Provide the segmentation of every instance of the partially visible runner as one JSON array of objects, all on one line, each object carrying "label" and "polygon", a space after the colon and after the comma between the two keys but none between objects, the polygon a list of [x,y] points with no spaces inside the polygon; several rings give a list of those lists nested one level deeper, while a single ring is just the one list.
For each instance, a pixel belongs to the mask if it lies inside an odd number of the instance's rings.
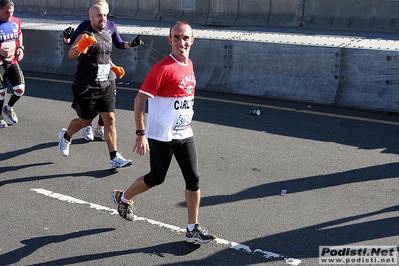
[{"label": "partially visible runner", "polygon": [[[144,44],[139,35],[132,41],[130,42],[123,41],[114,22],[107,20],[105,31],[108,31],[112,37],[112,41],[116,48],[121,49],[128,49],[140,45]],[[94,139],[105,140],[104,135],[104,123],[100,115],[96,128],[95,127],[94,131],[91,124],[84,128],[82,132],[84,139],[88,141],[93,141]],[[80,23],[76,30],[71,27],[66,28],[63,32],[64,40],[65,45],[70,45],[76,40],[77,36],[81,34],[86,28],[90,26],[90,20],[85,20]],[[115,83],[116,76],[113,70],[110,74],[111,85],[116,89],[116,81]],[[109,9],[108,3],[104,0],[97,0],[92,4],[95,5],[100,4]],[[123,77],[123,75],[118,75],[119,79]]]},{"label": "partially visible runner", "polygon": [[[193,68],[193,64],[189,57],[189,53],[194,40],[192,28],[187,22],[178,21],[170,29],[168,40],[172,48],[172,53],[153,66],[137,94],[134,103],[134,115],[137,135],[133,150],[141,156],[150,151],[150,172],[136,179],[127,190],[113,190],[112,197],[117,206],[119,215],[128,220],[134,220],[133,207],[133,198],[164,182],[170,164],[174,156],[181,170],[185,184],[185,196],[187,208],[187,217],[188,225],[186,231],[186,241],[190,243],[208,243],[215,239],[214,235],[210,234],[198,221],[200,194],[198,163],[196,147],[191,126],[192,117],[194,113],[194,97],[196,85],[196,80]],[[145,107],[148,99],[148,107],[147,122],[145,125]]]},{"label": "partially visible runner", "polygon": [[[14,10],[14,4],[12,0],[1,0],[0,3],[0,128],[8,127],[8,125],[4,119],[2,113],[7,117],[10,123],[18,123],[18,117],[13,108],[15,104],[25,92],[25,82],[23,74],[18,63],[23,59],[24,53],[23,38],[19,19],[13,16]],[[7,90],[7,83],[6,79],[8,79],[12,86],[13,92],[7,104],[4,107],[5,98]]]},{"label": "partially visible runner", "polygon": [[117,134],[115,124],[115,90],[109,79],[112,47],[112,41],[110,33],[104,30],[107,19],[108,9],[101,5],[93,5],[89,11],[91,26],[86,29],[75,41],[68,53],[69,58],[77,58],[78,63],[72,87],[74,97],[72,106],[76,111],[78,118],[73,119],[70,123],[67,129],[62,128],[59,133],[59,140],[58,149],[63,156],[68,156],[71,142],[71,138],[76,132],[89,125],[94,117],[99,113],[104,121],[104,136],[109,151],[110,161],[109,168],[114,169],[131,165],[131,160],[124,159],[117,149]]}]

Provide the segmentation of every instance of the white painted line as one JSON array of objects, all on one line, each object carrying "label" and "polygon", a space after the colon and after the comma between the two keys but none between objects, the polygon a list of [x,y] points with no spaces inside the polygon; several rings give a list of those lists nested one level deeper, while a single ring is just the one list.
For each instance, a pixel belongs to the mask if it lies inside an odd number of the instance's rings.
[{"label": "white painted line", "polygon": [[[258,253],[262,253],[264,258],[270,259],[271,258],[284,258],[287,264],[292,265],[299,265],[301,262],[301,260],[291,258],[275,253],[267,251],[264,251],[260,249],[256,249],[252,250],[249,246],[226,240],[218,238],[217,237],[214,241],[218,244],[226,245],[233,249],[243,251],[252,254]],[[73,203],[85,205],[89,205],[89,207],[97,210],[101,210],[105,211],[110,212],[111,215],[118,215],[117,209],[112,209],[107,207],[77,199],[70,196],[65,195],[58,193],[50,191],[43,189],[35,188],[29,190],[43,195],[63,201],[65,201],[69,203]],[[181,228],[146,218],[134,215],[134,221],[144,221],[150,224],[157,225],[168,229],[171,231],[180,232],[184,232],[187,230],[185,228]]]}]

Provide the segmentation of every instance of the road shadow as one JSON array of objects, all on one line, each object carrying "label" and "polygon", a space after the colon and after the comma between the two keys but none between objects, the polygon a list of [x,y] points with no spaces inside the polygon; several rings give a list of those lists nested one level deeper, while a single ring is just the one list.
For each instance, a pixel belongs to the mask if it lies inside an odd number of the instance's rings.
[{"label": "road shadow", "polygon": [[[395,212],[399,212],[399,205],[393,206],[369,213],[360,214],[310,226],[296,229],[252,240],[244,244],[254,247],[261,246],[265,246],[269,249],[280,254],[285,254],[292,257],[311,258],[318,258],[319,245],[327,246],[350,245],[356,243],[395,236],[399,236],[399,218]],[[377,217],[371,221],[363,221],[361,220],[382,214],[393,216],[386,218],[378,219]],[[383,245],[397,245],[397,243],[386,243]]]},{"label": "road shadow", "polygon": [[[346,245],[382,238],[390,237],[399,235],[399,218],[393,214],[389,218],[377,219],[370,221],[361,221],[373,216],[392,213],[399,211],[399,204],[377,211],[356,215],[280,233],[259,238],[242,243],[243,247],[247,246],[250,250],[246,249],[239,250],[227,248],[202,260],[188,260],[193,252],[199,249],[202,245],[188,244],[183,241],[159,244],[154,246],[116,251],[91,254],[71,257],[39,263],[34,265],[67,265],[81,263],[94,262],[101,259],[141,253],[163,258],[172,255],[183,259],[178,263],[161,264],[165,265],[248,265],[271,262],[279,260],[283,261],[287,258],[318,258],[319,245],[331,246]],[[59,236],[50,236],[34,238],[21,241],[25,246],[0,256],[3,265],[8,265],[16,263],[25,257],[33,253],[45,245],[62,242],[70,239],[115,230],[110,228],[105,228],[72,233]],[[271,249],[278,257],[265,258],[264,253]],[[253,249],[257,247],[265,247],[264,250]]]},{"label": "road shadow", "polygon": [[55,174],[48,175],[44,176],[43,175],[39,176],[19,177],[19,178],[4,180],[0,182],[0,186],[1,186],[18,183],[32,182],[36,181],[68,177],[86,177],[101,178],[105,178],[114,175],[118,173],[118,171],[113,169],[112,170],[108,169],[104,169],[102,170],[98,170],[82,172],[75,173]]},{"label": "road shadow", "polygon": [[[6,173],[7,172],[11,172],[19,170],[26,168],[34,167],[38,167],[52,164],[54,163],[50,162],[44,162],[42,163],[37,163],[21,165],[16,166],[12,166],[0,167],[0,174]],[[0,181],[1,183],[1,179]]]},{"label": "road shadow", "polygon": [[[396,136],[399,129],[398,125],[399,119],[398,115],[389,115],[382,113],[367,111],[342,109],[329,106],[313,105],[308,109],[308,103],[294,102],[242,96],[200,92],[196,94],[207,96],[200,99],[196,99],[194,120],[235,128],[240,128],[282,136],[347,145],[367,150],[381,149],[383,153],[399,154],[399,141]],[[249,115],[251,109],[258,109],[262,112],[260,116]],[[216,100],[206,100],[211,97]],[[262,104],[266,107],[256,107]]]},{"label": "road shadow", "polygon": [[[247,265],[271,262],[278,260],[285,260],[285,258],[319,258],[319,246],[329,246],[352,245],[356,243],[395,236],[399,236],[399,218],[394,212],[399,212],[399,204],[391,207],[368,213],[360,214],[310,226],[296,229],[255,239],[240,244],[253,249],[249,253],[248,260],[235,260],[231,259],[239,256],[232,256],[232,249],[227,249],[200,261],[193,260],[184,262],[178,265],[211,265],[218,265],[214,263],[223,257],[223,265]],[[380,219],[376,219],[372,221],[361,221],[361,219],[366,219],[381,214],[388,214],[393,217]],[[266,252],[268,250],[281,257],[274,257],[268,258],[264,257],[262,251]],[[388,246],[398,244],[396,243],[384,243]],[[264,247],[264,250],[253,250],[259,247]],[[247,254],[248,250],[241,249],[241,252]],[[164,264],[167,265],[176,265],[174,264]]]},{"label": "road shadow", "polygon": [[[283,136],[349,145],[367,150],[382,149],[383,153],[399,154],[399,141],[396,136],[399,128],[397,124],[399,120],[398,116],[389,116],[384,113],[379,112],[342,109],[321,105],[313,105],[309,110],[308,103],[287,101],[272,99],[197,90],[197,97],[195,103],[195,109],[194,120],[219,125],[263,132]],[[31,86],[35,86],[36,82],[40,82],[40,86],[47,89],[30,89],[25,95],[44,99],[50,99],[71,102],[72,94],[70,88],[71,84],[54,80],[43,80],[32,82]],[[117,94],[116,108],[133,111],[133,102],[140,84],[132,84],[124,88],[118,87]],[[250,115],[250,109],[260,109],[262,115],[258,116]],[[41,77],[45,74],[26,72],[27,77]],[[64,77],[53,75],[55,79],[62,79],[72,81],[72,77]],[[194,133],[201,134],[201,132]]]},{"label": "road shadow", "polygon": [[[114,228],[102,228],[98,229],[94,229],[76,232],[66,234],[62,235],[55,235],[49,236],[39,237],[23,240],[21,242],[24,246],[15,250],[11,251],[0,256],[0,260],[2,265],[7,265],[16,264],[22,259],[30,255],[41,248],[47,245],[54,243],[58,243],[67,241],[71,239],[85,237],[85,236],[98,234],[108,232],[115,230]],[[51,264],[54,265],[62,265],[60,264]]]},{"label": "road shadow", "polygon": [[31,264],[35,266],[66,265],[81,263],[85,263],[92,262],[94,265],[96,260],[135,254],[141,253],[146,254],[153,256],[164,257],[167,255],[172,255],[177,257],[181,257],[188,256],[196,250],[200,248],[200,245],[196,245],[188,244],[182,241],[174,242],[161,244],[153,246],[134,249],[115,251],[100,253],[78,256],[72,257],[40,263],[36,264]]},{"label": "road shadow", "polygon": [[[48,148],[57,147],[58,143],[59,142],[48,142],[46,143],[42,143],[29,147],[28,147],[21,149],[16,150],[3,153],[0,153],[0,161],[3,161],[11,159],[16,157],[30,152]],[[0,174],[1,172],[1,167],[0,169]]]},{"label": "road shadow", "polygon": [[[387,163],[389,164],[375,165],[358,169],[324,175],[320,175],[308,177],[285,180],[267,183],[246,189],[234,194],[206,196],[201,198],[201,207],[210,206],[246,200],[262,198],[279,195],[282,190],[286,190],[289,195],[291,194],[338,186],[349,184],[378,180],[399,178],[399,163]],[[182,202],[178,205],[185,207],[185,202]]]},{"label": "road shadow", "polygon": [[[393,217],[378,219],[371,221],[360,221],[363,219],[382,214],[392,213],[399,211],[399,205],[395,205],[378,211],[356,215],[276,234],[267,236],[241,243],[244,247],[253,248],[249,253],[247,249],[238,250],[227,247],[222,251],[200,260],[188,260],[191,254],[201,247],[201,245],[189,244],[182,241],[161,244],[154,246],[93,254],[71,257],[35,264],[33,265],[67,265],[81,263],[94,262],[101,259],[141,253],[153,256],[164,257],[171,255],[178,257],[182,257],[182,261],[178,263],[161,264],[165,265],[248,265],[278,261],[283,261],[287,258],[318,258],[319,245],[331,246],[342,245],[348,245],[370,240],[395,236],[399,236],[399,217]],[[57,236],[49,239],[44,238],[40,238],[21,242],[28,246],[12,252],[19,256],[12,259],[11,252],[4,255],[7,260],[5,265],[19,261],[22,257],[27,256],[46,244],[64,241],[72,237],[66,235],[61,237]],[[281,257],[274,257],[266,258],[263,252],[267,252],[267,250],[271,250]],[[257,250],[256,247],[265,247],[265,250]],[[30,247],[35,243],[35,247]]]}]

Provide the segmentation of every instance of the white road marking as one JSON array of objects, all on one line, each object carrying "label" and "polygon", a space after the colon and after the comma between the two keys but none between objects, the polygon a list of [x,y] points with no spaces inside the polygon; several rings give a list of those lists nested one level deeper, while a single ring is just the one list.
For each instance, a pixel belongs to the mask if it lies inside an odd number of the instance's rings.
[{"label": "white road marking", "polygon": [[[252,254],[258,253],[262,253],[264,258],[284,258],[287,264],[292,265],[299,265],[301,262],[301,260],[291,258],[275,253],[268,251],[264,251],[260,249],[256,249],[252,250],[249,246],[226,240],[218,238],[217,237],[214,241],[218,244],[226,245],[233,249],[243,251]],[[47,190],[38,188],[30,189],[30,190],[43,195],[63,201],[65,201],[69,203],[73,203],[85,205],[89,205],[89,207],[94,209],[99,210],[110,212],[111,215],[118,215],[117,209],[112,209],[107,207],[77,199],[70,196],[65,195]],[[185,233],[186,229],[164,223],[146,218],[134,215],[134,221],[144,221],[151,224],[166,228],[172,231]]]}]

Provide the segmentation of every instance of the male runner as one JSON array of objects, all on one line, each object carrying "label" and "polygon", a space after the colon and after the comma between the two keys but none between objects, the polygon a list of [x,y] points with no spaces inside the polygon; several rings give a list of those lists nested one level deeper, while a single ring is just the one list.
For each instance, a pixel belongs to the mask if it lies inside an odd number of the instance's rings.
[{"label": "male runner", "polygon": [[[1,0],[0,3],[0,128],[8,127],[8,125],[4,119],[2,113],[7,117],[10,123],[18,123],[18,118],[16,113],[13,108],[15,104],[25,92],[25,82],[23,74],[17,61],[23,60],[24,53],[23,38],[19,18],[13,17],[14,9],[14,4],[12,0]],[[14,91],[7,104],[4,107],[5,98],[7,90],[7,86],[6,77],[10,82]]]},{"label": "male runner", "polygon": [[[150,172],[140,177],[125,191],[115,189],[112,194],[113,200],[117,204],[118,212],[123,218],[130,220],[134,218],[132,208],[134,197],[164,182],[169,167],[173,156],[174,156],[182,172],[185,183],[185,196],[188,214],[188,224],[186,232],[186,241],[190,243],[207,243],[215,239],[214,235],[210,234],[198,221],[200,194],[198,166],[196,147],[191,126],[191,122],[193,114],[194,100],[196,81],[192,62],[189,58],[189,53],[194,40],[192,28],[187,22],[178,21],[170,29],[168,40],[172,48],[171,54],[153,66],[141,87],[134,101],[134,114],[136,126],[136,140],[133,150],[141,156],[150,150]],[[145,124],[145,104],[148,100],[147,124]]]},{"label": "male runner", "polygon": [[89,11],[91,26],[84,31],[76,40],[72,46],[68,54],[68,58],[78,58],[78,64],[72,87],[74,98],[72,106],[77,112],[78,118],[72,120],[67,129],[61,129],[59,135],[60,140],[58,147],[61,154],[65,156],[69,156],[69,149],[71,142],[71,137],[79,130],[89,125],[94,117],[99,113],[104,121],[104,135],[108,147],[110,158],[110,169],[114,169],[131,165],[131,160],[124,159],[121,154],[117,152],[117,136],[115,124],[115,91],[109,79],[112,45],[111,35],[105,29],[107,19],[108,9],[101,5],[93,5]]},{"label": "male runner", "polygon": [[[113,43],[117,49],[128,49],[140,45],[144,44],[139,35],[132,41],[130,42],[123,41],[114,22],[107,20],[105,30],[111,34]],[[98,120],[97,126],[93,129],[91,124],[83,128],[82,134],[85,140],[89,141],[93,141],[94,139],[105,140],[104,133],[104,123],[100,116]],[[66,45],[71,45],[76,39],[86,28],[90,26],[90,20],[85,20],[80,23],[76,30],[71,27],[66,28],[63,32],[63,40]],[[114,74],[115,71],[110,72],[110,79],[113,87],[116,89],[116,82],[115,84],[116,74],[120,79],[124,75],[124,71],[121,67],[114,66],[114,70],[121,69],[123,73],[119,71]],[[104,0],[96,0],[92,5],[102,5],[109,10],[109,4]]]}]

